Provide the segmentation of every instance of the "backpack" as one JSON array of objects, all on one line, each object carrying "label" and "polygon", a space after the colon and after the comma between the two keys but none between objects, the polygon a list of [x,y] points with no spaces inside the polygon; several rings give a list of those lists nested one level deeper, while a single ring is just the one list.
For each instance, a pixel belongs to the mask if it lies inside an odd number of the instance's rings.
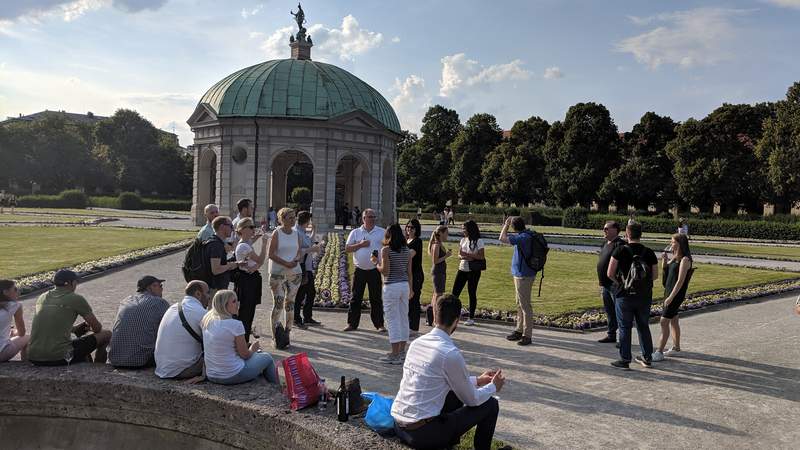
[{"label": "backpack", "polygon": [[531,252],[527,255],[523,252],[521,247],[517,247],[521,253],[522,258],[526,265],[532,270],[538,273],[541,273],[538,296],[541,297],[541,287],[544,275],[544,267],[546,263],[549,250],[548,243],[543,235],[534,231],[528,230],[523,231],[531,236]]},{"label": "backpack", "polygon": [[184,261],[182,267],[182,271],[186,282],[194,280],[201,280],[210,283],[212,277],[211,274],[210,262],[205,255],[205,249],[209,241],[201,241],[199,238],[194,240],[185,253]]},{"label": "backpack", "polygon": [[620,287],[620,292],[624,293],[630,296],[642,295],[648,292],[652,289],[652,274],[650,268],[644,260],[642,255],[636,255],[631,246],[626,246],[632,257],[632,261],[628,272],[621,274],[622,281]]}]

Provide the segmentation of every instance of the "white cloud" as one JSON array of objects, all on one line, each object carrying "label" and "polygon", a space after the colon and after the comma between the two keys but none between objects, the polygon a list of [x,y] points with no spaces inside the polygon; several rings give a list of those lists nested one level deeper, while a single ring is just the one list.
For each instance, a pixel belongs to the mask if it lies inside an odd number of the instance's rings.
[{"label": "white cloud", "polygon": [[391,100],[392,106],[397,114],[402,128],[414,131],[418,131],[421,125],[421,121],[426,111],[431,104],[431,99],[426,91],[424,79],[420,76],[412,74],[402,81],[397,77],[391,91],[397,94]]},{"label": "white cloud", "polygon": [[439,95],[443,97],[447,97],[464,87],[501,82],[509,80],[524,80],[530,78],[531,72],[524,69],[522,60],[517,59],[505,64],[498,64],[485,67],[475,60],[468,59],[464,53],[459,53],[454,55],[446,56],[441,59],[442,67]]},{"label": "white cloud", "polygon": [[[374,32],[360,27],[358,22],[351,14],[343,17],[340,28],[329,28],[321,24],[315,24],[307,27],[307,34],[311,36],[314,43],[312,51],[312,58],[316,60],[326,60],[335,59],[353,61],[355,57],[381,45],[383,41],[382,33]],[[289,26],[276,30],[262,42],[261,47],[267,58],[286,58],[289,54],[289,35],[296,33],[296,27]]]},{"label": "white cloud", "polygon": [[543,76],[546,79],[558,79],[563,77],[564,76],[562,72],[559,67],[555,66],[553,66],[545,69]]},{"label": "white cloud", "polygon": [[6,0],[0,10],[0,22],[3,19],[12,21],[21,20],[36,23],[41,19],[53,17],[59,17],[66,21],[72,21],[82,16],[88,12],[106,7],[113,6],[124,11],[134,13],[144,10],[157,10],[169,0],[23,0]]},{"label": "white cloud", "polygon": [[637,61],[653,69],[665,64],[672,64],[684,67],[715,64],[733,57],[731,45],[736,37],[736,31],[732,19],[737,16],[745,15],[751,11],[719,8],[701,8],[692,10],[669,13],[643,18],[628,16],[633,23],[640,26],[659,23],[657,27],[649,31],[623,40],[616,45],[617,51],[633,54]]},{"label": "white cloud", "polygon": [[253,8],[249,10],[245,8],[242,8],[241,13],[242,18],[247,19],[250,17],[257,15],[263,8],[264,4],[259,4]]},{"label": "white cloud", "polygon": [[761,0],[774,5],[781,7],[797,9],[800,9],[800,0]]},{"label": "white cloud", "polygon": [[401,40],[402,39],[398,36],[394,36],[391,40],[392,43],[399,43]]}]

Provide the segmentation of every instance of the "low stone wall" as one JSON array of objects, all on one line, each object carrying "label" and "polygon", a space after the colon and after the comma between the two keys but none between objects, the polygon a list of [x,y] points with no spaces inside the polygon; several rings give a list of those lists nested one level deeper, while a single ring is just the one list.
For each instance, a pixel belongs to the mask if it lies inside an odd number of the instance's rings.
[{"label": "low stone wall", "polygon": [[22,362],[0,363],[0,432],[4,448],[124,449],[129,448],[168,449],[327,449],[394,449],[405,448],[396,441],[386,440],[358,425],[359,421],[338,423],[332,405],[322,414],[311,407],[308,412],[291,412],[280,388],[261,379],[237,386],[225,386],[208,383],[189,385],[178,381],[158,379],[151,371],[123,371],[96,364],[79,364],[71,367],[69,373],[65,367],[38,367]]}]

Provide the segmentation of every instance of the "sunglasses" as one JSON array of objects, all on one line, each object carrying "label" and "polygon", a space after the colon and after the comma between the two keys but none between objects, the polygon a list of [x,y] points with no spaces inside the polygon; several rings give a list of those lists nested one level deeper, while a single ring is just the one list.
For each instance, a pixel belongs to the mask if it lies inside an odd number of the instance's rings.
[{"label": "sunglasses", "polygon": [[253,225],[248,226],[244,227],[249,229],[253,230],[251,229],[256,229],[257,227]]},{"label": "sunglasses", "polygon": [[366,216],[366,218],[373,219],[374,219],[378,216],[371,215],[370,216]]}]

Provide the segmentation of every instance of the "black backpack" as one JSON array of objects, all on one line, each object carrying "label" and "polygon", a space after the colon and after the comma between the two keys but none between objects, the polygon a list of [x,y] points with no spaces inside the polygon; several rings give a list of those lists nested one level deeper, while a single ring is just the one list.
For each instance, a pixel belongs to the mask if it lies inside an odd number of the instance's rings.
[{"label": "black backpack", "polygon": [[541,234],[531,230],[523,231],[531,236],[531,250],[527,256],[520,246],[517,246],[525,263],[530,269],[540,274],[541,272],[538,296],[541,297],[541,287],[544,275],[544,269],[547,259],[547,255],[549,251],[549,247],[545,237]]},{"label": "black backpack", "polygon": [[199,238],[194,240],[185,253],[184,261],[182,267],[182,271],[186,282],[194,280],[201,280],[210,283],[212,277],[211,274],[210,262],[206,256],[205,250],[208,243],[212,240],[202,241]]},{"label": "black backpack", "polygon": [[632,261],[629,269],[627,273],[621,273],[620,292],[629,296],[644,295],[652,289],[652,276],[651,269],[644,260],[643,255],[636,255],[631,246],[626,246],[632,257]]}]

